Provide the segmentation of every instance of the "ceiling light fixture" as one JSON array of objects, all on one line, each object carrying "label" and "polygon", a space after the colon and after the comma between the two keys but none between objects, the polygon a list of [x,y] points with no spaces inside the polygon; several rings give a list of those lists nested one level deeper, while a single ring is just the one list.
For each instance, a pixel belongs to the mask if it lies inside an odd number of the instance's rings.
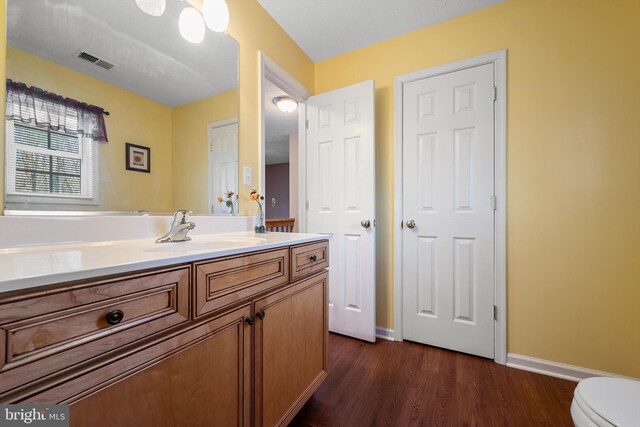
[{"label": "ceiling light fixture", "polygon": [[281,96],[273,99],[273,103],[283,112],[288,113],[294,112],[297,108],[298,104],[294,99],[288,96]]},{"label": "ceiling light fixture", "polygon": [[152,16],[160,16],[164,13],[166,6],[166,0],[134,0],[139,8],[146,13]]},{"label": "ceiling light fixture", "polygon": [[212,30],[218,32],[222,32],[226,31],[229,23],[229,10],[225,0],[203,0],[203,15],[206,25]]},{"label": "ceiling light fixture", "polygon": [[206,29],[203,18],[199,11],[192,7],[187,7],[180,12],[179,21],[179,30],[183,38],[192,43],[200,43],[204,38]]}]

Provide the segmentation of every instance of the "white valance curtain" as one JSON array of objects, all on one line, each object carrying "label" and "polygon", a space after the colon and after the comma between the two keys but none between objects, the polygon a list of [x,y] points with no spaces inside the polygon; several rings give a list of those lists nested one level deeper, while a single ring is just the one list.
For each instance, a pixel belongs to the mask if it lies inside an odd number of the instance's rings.
[{"label": "white valance curtain", "polygon": [[95,141],[102,142],[108,142],[104,117],[106,113],[102,108],[60,96],[36,87],[30,87],[23,83],[15,82],[7,79],[6,90],[6,118],[30,124],[42,128],[47,128],[53,131],[59,131],[69,134],[80,134]]}]

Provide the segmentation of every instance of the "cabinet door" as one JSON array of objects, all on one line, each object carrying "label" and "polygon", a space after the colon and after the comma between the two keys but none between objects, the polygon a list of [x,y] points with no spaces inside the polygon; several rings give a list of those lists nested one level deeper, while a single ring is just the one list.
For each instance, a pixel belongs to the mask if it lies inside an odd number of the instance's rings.
[{"label": "cabinet door", "polygon": [[327,272],[319,274],[255,302],[256,325],[255,336],[255,407],[256,425],[267,427],[278,425],[286,425],[327,376]]},{"label": "cabinet door", "polygon": [[[116,426],[156,427],[169,426],[250,426],[250,328],[244,320],[250,313],[250,306],[246,306],[161,343],[165,348],[154,349],[160,352],[169,350],[173,342],[184,340],[184,334],[191,334],[189,342],[176,348],[172,355],[155,363],[148,361],[149,366],[87,396],[71,402],[70,409],[71,426],[111,427]],[[153,348],[142,351],[155,352]]]}]

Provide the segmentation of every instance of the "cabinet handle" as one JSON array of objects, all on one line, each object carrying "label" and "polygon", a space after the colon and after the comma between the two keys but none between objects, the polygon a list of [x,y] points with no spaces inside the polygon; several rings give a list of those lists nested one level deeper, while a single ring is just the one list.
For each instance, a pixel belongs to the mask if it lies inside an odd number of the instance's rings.
[{"label": "cabinet handle", "polygon": [[249,316],[250,317],[246,317],[245,320],[250,326],[254,325],[255,321],[255,319],[254,318]]},{"label": "cabinet handle", "polygon": [[311,255],[310,257],[310,261],[313,262],[317,261],[317,256],[315,255]]},{"label": "cabinet handle", "polygon": [[258,310],[260,311],[256,312],[256,316],[260,319],[264,319],[265,315],[265,312],[262,310]]},{"label": "cabinet handle", "polygon": [[110,325],[115,325],[119,323],[123,320],[124,316],[124,315],[123,311],[119,310],[115,310],[106,314],[106,322]]}]

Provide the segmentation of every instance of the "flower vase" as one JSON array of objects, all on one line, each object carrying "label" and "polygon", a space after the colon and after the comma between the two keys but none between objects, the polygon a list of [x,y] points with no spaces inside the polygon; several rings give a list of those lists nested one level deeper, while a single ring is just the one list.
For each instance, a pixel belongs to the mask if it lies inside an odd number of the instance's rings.
[{"label": "flower vase", "polygon": [[231,203],[227,205],[229,209],[228,213],[229,213],[230,216],[232,216],[236,213],[234,211],[234,207],[233,203]]},{"label": "flower vase", "polygon": [[256,223],[254,229],[256,234],[262,234],[266,233],[265,221],[264,214],[263,206],[259,203],[258,204],[258,213],[256,216]]}]

